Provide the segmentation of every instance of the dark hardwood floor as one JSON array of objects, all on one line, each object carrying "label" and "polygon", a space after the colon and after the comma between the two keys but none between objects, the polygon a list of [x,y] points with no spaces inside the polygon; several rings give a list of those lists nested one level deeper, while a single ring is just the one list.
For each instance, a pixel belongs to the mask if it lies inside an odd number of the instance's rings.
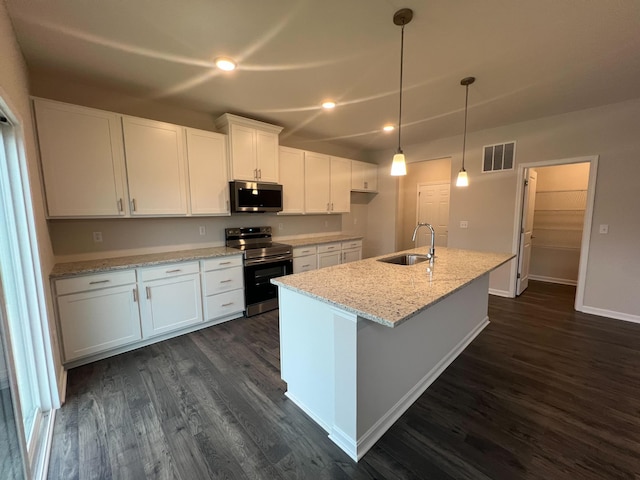
[{"label": "dark hardwood floor", "polygon": [[358,464],[352,461],[328,439],[325,433],[284,397],[285,386],[279,375],[278,325],[276,312],[223,324],[69,371],[67,403],[57,413],[49,473],[49,479],[186,479],[231,478],[278,479],[286,478],[319,479],[640,479],[640,325],[573,312],[574,288],[531,281],[529,289],[518,299],[489,297],[490,324]]}]

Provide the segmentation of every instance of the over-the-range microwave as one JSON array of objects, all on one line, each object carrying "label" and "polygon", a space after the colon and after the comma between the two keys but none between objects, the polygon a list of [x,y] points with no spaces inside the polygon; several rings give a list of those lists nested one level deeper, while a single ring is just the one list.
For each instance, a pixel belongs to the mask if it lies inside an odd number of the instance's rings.
[{"label": "over-the-range microwave", "polygon": [[255,182],[231,181],[230,187],[231,213],[239,213],[278,212],[283,210],[283,189],[282,185],[278,184]]}]

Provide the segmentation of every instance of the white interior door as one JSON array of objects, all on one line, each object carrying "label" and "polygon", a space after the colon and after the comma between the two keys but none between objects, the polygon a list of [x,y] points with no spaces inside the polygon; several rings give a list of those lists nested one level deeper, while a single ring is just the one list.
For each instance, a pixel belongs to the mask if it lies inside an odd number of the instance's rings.
[{"label": "white interior door", "polygon": [[528,169],[525,173],[525,182],[523,208],[522,214],[520,243],[518,257],[517,294],[518,296],[528,287],[531,253],[531,247],[535,204],[536,190],[537,174],[534,169]]},{"label": "white interior door", "polygon": [[[419,185],[418,190],[418,201],[417,222],[429,223],[434,227],[436,235],[436,246],[442,246],[446,247],[448,242],[449,199],[450,193],[450,184],[447,183],[432,185]],[[416,246],[426,246],[430,245],[430,236],[427,230],[422,229],[418,234]]]}]

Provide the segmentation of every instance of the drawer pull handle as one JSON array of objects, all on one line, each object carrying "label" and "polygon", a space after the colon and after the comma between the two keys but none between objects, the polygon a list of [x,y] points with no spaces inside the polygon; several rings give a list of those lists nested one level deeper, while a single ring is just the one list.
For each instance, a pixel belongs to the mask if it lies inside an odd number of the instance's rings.
[{"label": "drawer pull handle", "polygon": [[89,282],[90,285],[101,284],[107,283],[111,281],[109,280],[103,280],[99,281],[93,281]]},{"label": "drawer pull handle", "polygon": [[228,303],[222,304],[221,307],[226,307],[230,306],[234,304],[234,302],[230,302]]},{"label": "drawer pull handle", "polygon": [[169,270],[165,272],[167,273],[177,273],[183,271],[180,269],[172,269],[174,270]]},{"label": "drawer pull handle", "polygon": [[226,279],[228,280],[221,280],[220,283],[228,283],[233,281],[230,279]]},{"label": "drawer pull handle", "polygon": [[146,298],[149,299],[151,298],[151,292],[150,287],[147,286],[146,289]]},{"label": "drawer pull handle", "polygon": [[133,288],[133,301],[136,302],[138,301],[137,289],[135,288]]},{"label": "drawer pull handle", "polygon": [[301,266],[304,268],[310,267],[310,264],[306,264]]},{"label": "drawer pull handle", "polygon": [[336,247],[327,247],[328,250],[331,250],[335,248]]},{"label": "drawer pull handle", "polygon": [[220,262],[219,265],[227,265],[232,263],[231,261],[228,261],[224,262]]}]

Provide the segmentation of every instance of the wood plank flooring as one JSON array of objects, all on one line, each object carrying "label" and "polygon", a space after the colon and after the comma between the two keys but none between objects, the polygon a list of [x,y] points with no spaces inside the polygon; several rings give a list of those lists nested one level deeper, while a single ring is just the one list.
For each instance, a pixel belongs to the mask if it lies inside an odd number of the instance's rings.
[{"label": "wood plank flooring", "polygon": [[518,299],[490,297],[489,312],[491,323],[358,464],[352,461],[328,439],[326,433],[284,397],[285,385],[280,379],[277,312],[234,321],[71,370],[69,374],[67,402],[57,414],[49,472],[49,479],[290,479],[622,479],[640,479],[640,325],[577,313],[572,309],[575,288],[530,281],[530,288]]}]

